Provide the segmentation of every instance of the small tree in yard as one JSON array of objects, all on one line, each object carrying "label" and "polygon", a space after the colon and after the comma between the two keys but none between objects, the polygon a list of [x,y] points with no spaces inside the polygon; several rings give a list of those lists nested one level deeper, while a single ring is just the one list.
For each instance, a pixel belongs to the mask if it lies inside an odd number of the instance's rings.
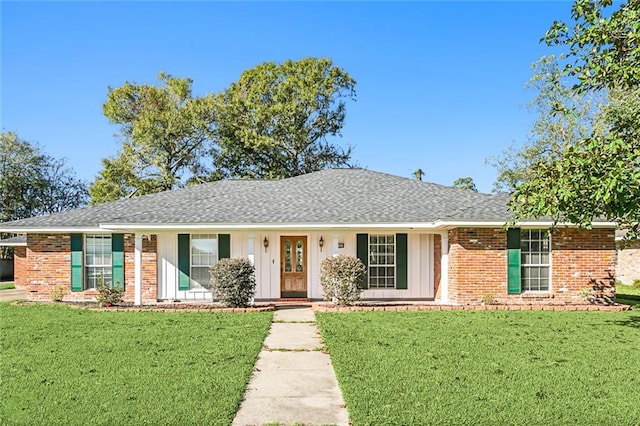
[{"label": "small tree in yard", "polygon": [[335,257],[330,257],[322,261],[321,268],[320,280],[325,300],[332,301],[339,305],[349,305],[360,299],[360,295],[362,291],[362,285],[366,276],[366,267],[358,258],[344,255],[340,255]]},{"label": "small tree in yard", "polygon": [[231,307],[245,307],[249,305],[255,293],[256,282],[255,281],[255,268],[248,258],[226,258],[219,261],[210,269],[211,277],[212,289],[216,297],[223,305]]}]

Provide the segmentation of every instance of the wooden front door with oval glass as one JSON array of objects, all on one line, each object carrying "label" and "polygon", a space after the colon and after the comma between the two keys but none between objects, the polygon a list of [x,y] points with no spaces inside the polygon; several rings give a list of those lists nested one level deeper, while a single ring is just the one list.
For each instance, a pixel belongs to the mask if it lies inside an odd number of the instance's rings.
[{"label": "wooden front door with oval glass", "polygon": [[281,298],[307,298],[307,236],[281,236],[280,242],[281,244]]}]

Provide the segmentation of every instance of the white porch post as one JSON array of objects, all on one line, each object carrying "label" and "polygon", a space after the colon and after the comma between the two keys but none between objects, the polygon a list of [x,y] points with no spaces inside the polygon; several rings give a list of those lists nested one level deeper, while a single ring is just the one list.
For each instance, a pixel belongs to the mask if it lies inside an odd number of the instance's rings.
[{"label": "white porch post", "polygon": [[441,239],[441,258],[440,291],[440,303],[449,303],[448,284],[448,256],[449,246],[448,235],[448,231],[443,231],[445,232],[440,233]]},{"label": "white porch post", "polygon": [[142,301],[142,258],[142,234],[138,233],[135,233],[134,256],[134,306],[140,306]]}]

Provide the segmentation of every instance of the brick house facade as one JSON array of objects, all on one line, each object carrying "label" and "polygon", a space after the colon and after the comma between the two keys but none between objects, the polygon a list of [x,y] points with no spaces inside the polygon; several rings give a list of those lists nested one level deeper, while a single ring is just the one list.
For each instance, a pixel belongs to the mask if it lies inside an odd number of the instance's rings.
[{"label": "brick house facade", "polygon": [[[600,278],[615,266],[616,255],[613,231],[608,229],[581,230],[574,228],[558,228],[551,234],[551,289],[544,292],[523,292],[519,294],[507,294],[507,281],[506,231],[501,228],[456,228],[448,232],[448,301],[458,304],[479,304],[491,299],[496,302],[522,304],[566,301],[577,302],[581,301],[580,291],[587,286],[591,277]],[[75,292],[71,290],[71,259],[69,234],[29,234],[27,247],[20,247],[16,252],[16,285],[27,290],[29,299],[35,301],[50,301],[54,290],[64,289],[64,301],[93,301],[98,292],[94,289]],[[158,270],[157,237],[152,235],[142,240],[142,300],[145,303],[158,301]],[[134,234],[125,234],[124,239],[125,264],[124,268],[125,282],[124,300],[130,302],[134,301]],[[440,291],[441,265],[441,239],[439,235],[434,238],[434,258],[433,269],[434,301],[443,297]]]},{"label": "brick house facade", "polygon": [[326,170],[281,180],[237,180],[219,181],[161,193],[116,201],[98,206],[0,224],[0,232],[27,234],[26,247],[18,247],[15,256],[16,285],[26,289],[31,300],[51,301],[53,292],[64,292],[64,300],[85,301],[95,299],[98,276],[114,285],[124,280],[124,300],[140,304],[159,300],[214,301],[208,268],[224,257],[249,257],[256,269],[256,300],[275,300],[292,294],[299,298],[319,299],[323,296],[319,277],[322,260],[335,255],[358,256],[367,267],[368,275],[363,298],[379,300],[433,300],[440,303],[475,304],[491,301],[502,303],[538,303],[579,302],[590,278],[601,278],[616,265],[615,223],[597,222],[590,231],[560,223],[549,235],[550,221],[531,220],[505,232],[504,226],[511,217],[508,194],[483,194],[361,169]]},{"label": "brick house facade", "polygon": [[461,228],[450,231],[449,274],[449,296],[452,301],[461,304],[475,304],[483,302],[483,297],[490,298],[500,303],[523,303],[540,302],[549,299],[580,302],[580,291],[588,286],[591,277],[598,279],[608,276],[606,270],[615,270],[616,255],[613,229],[598,229],[588,230],[573,228],[557,228],[551,235],[551,287],[549,291],[541,292],[523,292],[519,294],[508,294],[507,287],[506,231],[500,228],[490,229]]},{"label": "brick house facade", "polygon": [[[76,292],[71,292],[71,257],[70,234],[28,234],[27,239],[27,247],[17,248],[14,255],[15,263],[16,287],[26,289],[29,300],[36,301],[51,301],[53,292],[62,290],[63,300],[70,301],[93,301],[98,294],[97,290],[92,289]],[[157,254],[155,237],[143,240],[142,267],[143,274],[142,285],[142,294],[144,302],[155,302],[157,298]],[[124,239],[125,243],[125,284],[124,301],[134,301],[134,246],[132,234],[126,234]]]}]

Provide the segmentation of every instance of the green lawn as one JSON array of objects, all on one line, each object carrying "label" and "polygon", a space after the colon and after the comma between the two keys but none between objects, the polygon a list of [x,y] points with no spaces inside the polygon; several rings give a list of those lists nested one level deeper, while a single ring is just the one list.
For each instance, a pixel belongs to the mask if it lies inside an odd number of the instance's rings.
[{"label": "green lawn", "polygon": [[15,282],[2,282],[4,283],[0,283],[0,290],[6,290],[13,289],[15,288],[14,283]]},{"label": "green lawn", "polygon": [[640,288],[629,285],[622,285],[618,284],[620,285],[616,285],[616,302],[621,304],[625,304],[633,306],[638,305],[640,306]]},{"label": "green lawn", "polygon": [[160,425],[195,424],[228,425],[234,417],[272,318],[272,313],[230,314],[226,313],[97,312],[54,305],[12,306],[2,302],[0,306],[0,345],[1,387],[0,424],[133,425],[147,424]]},{"label": "green lawn", "polygon": [[640,312],[457,311],[432,311],[428,312],[358,312],[317,314],[318,323],[329,352],[354,425],[474,424],[546,425],[591,424],[639,425],[640,419]]}]

